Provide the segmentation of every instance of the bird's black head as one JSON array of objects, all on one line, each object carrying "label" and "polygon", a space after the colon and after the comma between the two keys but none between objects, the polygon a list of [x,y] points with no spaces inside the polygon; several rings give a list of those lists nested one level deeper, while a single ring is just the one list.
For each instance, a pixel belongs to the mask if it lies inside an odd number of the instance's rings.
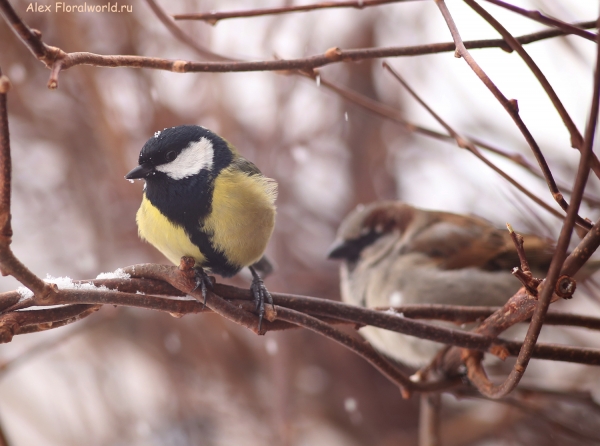
[{"label": "bird's black head", "polygon": [[212,177],[222,169],[231,163],[233,156],[232,151],[227,142],[209,130],[200,126],[190,125],[184,125],[169,128],[156,132],[154,136],[145,143],[139,155],[139,165],[129,172],[124,178],[129,179],[145,179],[149,182],[171,181],[177,181],[198,175],[203,171],[208,173],[207,177]]},{"label": "bird's black head", "polygon": [[139,158],[139,165],[124,177],[129,180],[142,179],[146,180],[145,195],[149,202],[172,222],[187,228],[196,228],[198,224],[211,210],[214,181],[223,168],[229,166],[236,155],[226,141],[207,129],[193,125],[183,125],[169,128],[155,134],[142,148]]}]

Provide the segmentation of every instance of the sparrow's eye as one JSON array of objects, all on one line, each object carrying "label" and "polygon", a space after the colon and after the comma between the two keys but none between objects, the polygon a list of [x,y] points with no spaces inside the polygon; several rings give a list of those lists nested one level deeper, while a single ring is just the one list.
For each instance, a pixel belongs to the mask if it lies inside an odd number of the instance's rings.
[{"label": "sparrow's eye", "polygon": [[167,162],[169,162],[173,161],[176,157],[176,152],[174,151],[170,151],[166,154],[166,158]]}]

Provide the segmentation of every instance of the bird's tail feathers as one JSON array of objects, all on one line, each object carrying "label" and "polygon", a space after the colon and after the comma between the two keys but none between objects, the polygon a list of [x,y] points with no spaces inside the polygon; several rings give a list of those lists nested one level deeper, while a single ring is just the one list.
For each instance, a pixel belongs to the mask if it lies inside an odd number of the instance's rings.
[{"label": "bird's tail feathers", "polygon": [[263,279],[270,275],[275,269],[273,264],[266,255],[263,255],[260,260],[251,265],[260,275]]}]

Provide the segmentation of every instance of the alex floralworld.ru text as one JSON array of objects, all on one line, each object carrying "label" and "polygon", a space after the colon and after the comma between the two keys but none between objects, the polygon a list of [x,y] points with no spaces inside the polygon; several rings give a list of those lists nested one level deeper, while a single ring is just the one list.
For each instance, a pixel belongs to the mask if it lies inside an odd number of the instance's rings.
[{"label": "alex floralworld.ru text", "polygon": [[52,12],[56,13],[65,12],[92,12],[96,13],[103,12],[109,12],[114,13],[123,12],[127,12],[131,13],[133,9],[132,5],[120,5],[117,3],[113,3],[109,2],[103,5],[91,4],[89,6],[86,2],[82,4],[70,4],[63,2],[56,2],[50,5],[34,3],[29,3],[26,9],[26,12]]}]

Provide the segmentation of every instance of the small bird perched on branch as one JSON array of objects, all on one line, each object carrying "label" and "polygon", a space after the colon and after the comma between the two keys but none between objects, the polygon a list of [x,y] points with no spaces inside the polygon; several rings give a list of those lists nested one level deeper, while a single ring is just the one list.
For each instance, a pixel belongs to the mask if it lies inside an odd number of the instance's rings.
[{"label": "small bird perched on branch", "polygon": [[[341,259],[341,295],[345,302],[366,307],[392,307],[410,304],[439,304],[481,306],[502,306],[522,285],[510,272],[520,264],[516,248],[507,229],[499,229],[481,218],[436,211],[422,210],[401,202],[383,201],[358,207],[346,217],[340,226],[337,237],[329,252],[329,258]],[[388,355],[411,365],[420,366],[428,362],[440,348],[441,344],[374,327],[366,326],[360,331],[373,346]],[[524,235],[524,250],[534,277],[544,277],[552,259],[554,246],[548,239],[533,235]],[[598,261],[587,263],[577,275],[576,279],[584,279],[600,268]]]},{"label": "small bird perched on branch", "polygon": [[206,128],[193,125],[183,125],[158,131],[144,145],[139,156],[139,164],[124,177],[129,180],[142,179],[146,181],[142,202],[136,217],[140,237],[153,245],[173,263],[179,264],[181,257],[188,256],[196,260],[197,282],[206,301],[206,287],[212,288],[212,284],[204,269],[225,277],[233,276],[244,267],[249,267],[253,277],[251,291],[255,299],[259,313],[259,331],[264,313],[264,301],[273,302],[257,271],[269,271],[270,265],[263,255],[274,228],[277,185],[275,181],[264,176],[254,164],[240,156],[232,145]]}]

